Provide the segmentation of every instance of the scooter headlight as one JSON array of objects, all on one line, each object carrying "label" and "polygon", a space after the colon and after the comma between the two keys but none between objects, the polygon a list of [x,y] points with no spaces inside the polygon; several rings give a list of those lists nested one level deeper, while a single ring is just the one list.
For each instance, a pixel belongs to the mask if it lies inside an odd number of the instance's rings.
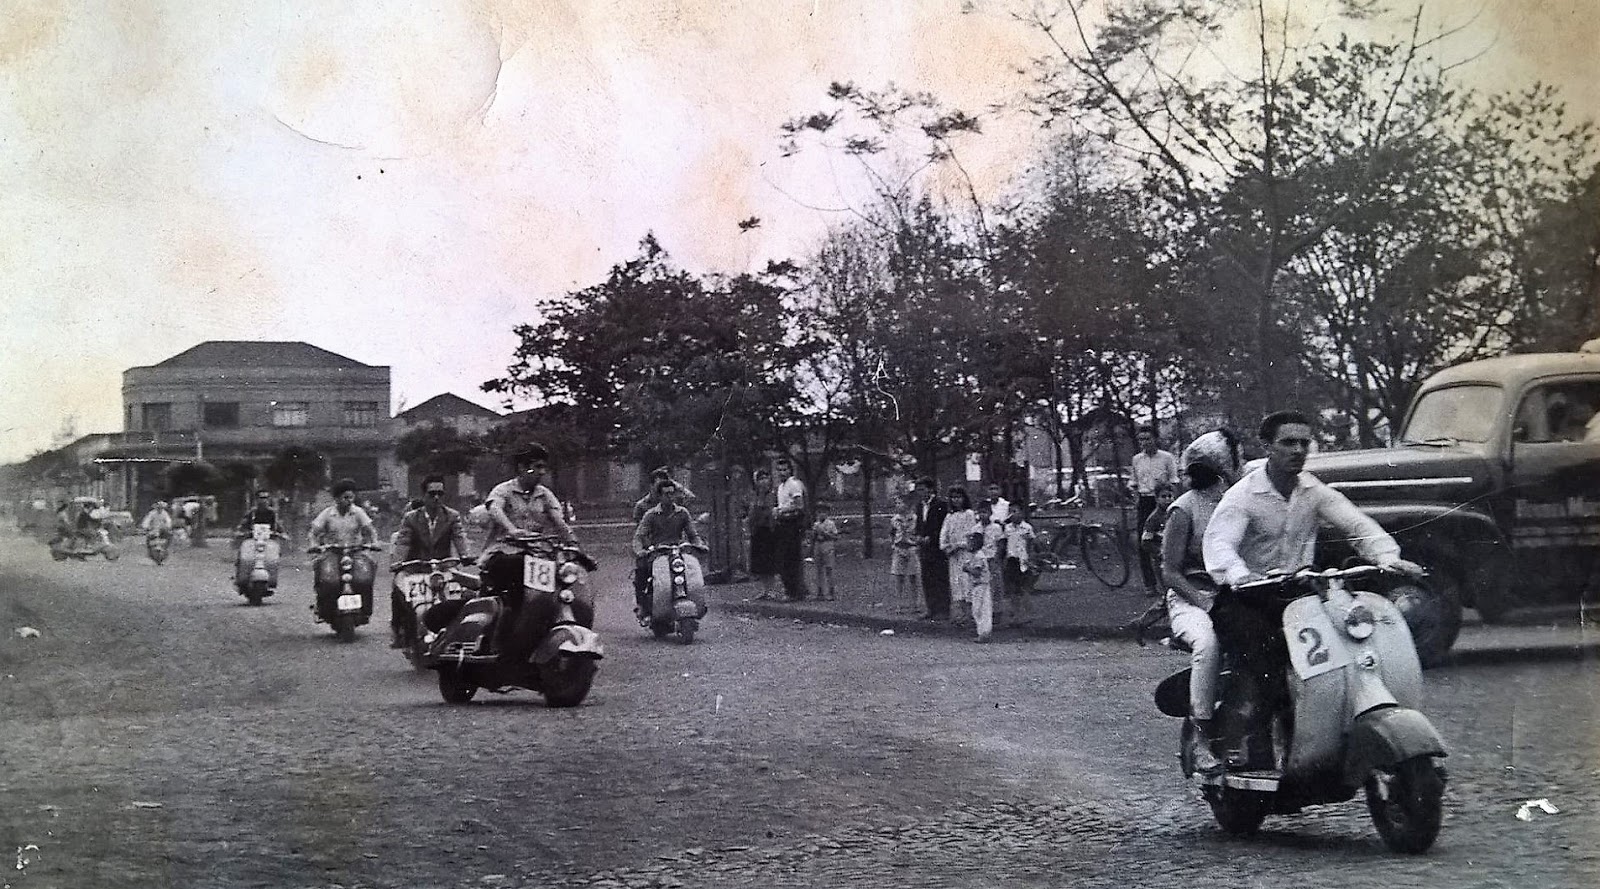
[{"label": "scooter headlight", "polygon": [[682,573],[685,569],[685,562],[681,559],[674,559],[671,563],[671,569],[677,573]]},{"label": "scooter headlight", "polygon": [[559,568],[557,576],[560,584],[566,586],[574,585],[582,579],[582,570],[580,566],[572,563],[566,563]]},{"label": "scooter headlight", "polygon": [[264,543],[259,543],[259,542],[255,544],[255,551],[258,553],[264,553],[266,549]]},{"label": "scooter headlight", "polygon": [[570,589],[563,589],[558,594],[559,601],[570,604],[575,598],[574,592]]},{"label": "scooter headlight", "polygon": [[446,576],[441,572],[434,572],[427,576],[427,584],[429,588],[435,592],[440,592],[445,588],[446,582]]},{"label": "scooter headlight", "polygon": [[353,574],[346,572],[341,575],[341,581],[345,583],[350,583],[353,579]]},{"label": "scooter headlight", "polygon": [[1375,618],[1369,607],[1363,604],[1353,605],[1345,614],[1345,631],[1353,640],[1364,640],[1370,637],[1375,629]]}]

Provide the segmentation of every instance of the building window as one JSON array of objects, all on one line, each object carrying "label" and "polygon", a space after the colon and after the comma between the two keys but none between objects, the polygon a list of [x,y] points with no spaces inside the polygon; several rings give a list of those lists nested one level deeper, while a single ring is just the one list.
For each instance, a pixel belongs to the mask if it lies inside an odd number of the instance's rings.
[{"label": "building window", "polygon": [[377,426],[379,418],[379,402],[368,402],[346,401],[344,405],[344,426]]},{"label": "building window", "polygon": [[273,402],[272,407],[272,425],[280,427],[308,426],[309,410],[309,405],[305,402]]},{"label": "building window", "polygon": [[210,428],[237,428],[239,424],[239,402],[206,402],[203,406],[203,426]]},{"label": "building window", "polygon": [[143,403],[142,408],[142,429],[146,431],[163,431],[171,429],[171,403]]}]

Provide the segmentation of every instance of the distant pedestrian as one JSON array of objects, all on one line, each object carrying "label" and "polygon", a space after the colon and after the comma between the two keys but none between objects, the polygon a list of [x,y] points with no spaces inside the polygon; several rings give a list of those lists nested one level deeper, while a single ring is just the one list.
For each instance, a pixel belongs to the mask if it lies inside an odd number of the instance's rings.
[{"label": "distant pedestrian", "polygon": [[770,471],[759,469],[752,474],[753,492],[748,515],[749,531],[749,573],[761,581],[763,590],[757,599],[770,600],[775,598],[774,591],[777,572],[775,529],[775,516],[776,500]]},{"label": "distant pedestrian", "polygon": [[809,531],[812,543],[812,549],[816,575],[816,599],[832,601],[837,600],[834,578],[836,559],[836,542],[840,535],[839,529],[831,514],[831,504],[819,502],[814,509],[816,517]]},{"label": "distant pedestrian", "polygon": [[993,504],[986,500],[977,505],[974,510],[974,522],[966,544],[971,554],[964,569],[969,578],[969,600],[978,642],[989,642],[993,629],[995,586],[999,582],[998,558],[999,543],[1003,540],[1002,526],[992,520]]},{"label": "distant pedestrian", "polygon": [[787,601],[800,601],[808,598],[805,586],[802,546],[805,529],[806,493],[804,484],[795,476],[792,463],[787,459],[779,459],[773,464],[778,484],[775,513],[776,565]]},{"label": "distant pedestrian", "polygon": [[1025,626],[1031,622],[1029,599],[1038,573],[1032,563],[1032,552],[1036,535],[1033,527],[1027,519],[1025,506],[1017,505],[1012,508],[1003,526],[1005,544],[1001,573],[1006,622],[1012,626]]},{"label": "distant pedestrian", "polygon": [[[1152,425],[1143,425],[1137,430],[1136,437],[1141,450],[1132,457],[1132,476],[1131,485],[1137,498],[1135,527],[1142,530],[1149,517],[1156,508],[1156,492],[1163,485],[1177,490],[1180,480],[1176,457],[1170,452],[1159,449],[1156,428]],[[1141,570],[1147,591],[1154,595],[1157,588],[1157,577],[1141,559]]]},{"label": "distant pedestrian", "polygon": [[923,618],[931,620],[945,620],[951,616],[952,585],[950,580],[948,559],[941,546],[942,529],[949,510],[948,504],[938,496],[936,482],[930,477],[921,477],[916,484],[918,502],[915,533],[918,544],[921,583],[926,609]]},{"label": "distant pedestrian", "polygon": [[1003,526],[1009,517],[1012,507],[1011,503],[1003,495],[1002,486],[997,482],[989,482],[985,489],[985,500],[991,504],[991,520]]},{"label": "distant pedestrian", "polygon": [[912,493],[902,493],[897,500],[897,512],[891,517],[891,556],[889,572],[896,585],[896,602],[905,604],[914,610],[918,607],[922,596],[918,537],[916,533],[917,521],[916,499]]},{"label": "distant pedestrian", "polygon": [[940,548],[947,558],[952,618],[958,623],[966,623],[971,620],[971,577],[965,570],[972,557],[969,540],[976,518],[967,493],[963,486],[951,486],[946,495],[949,512],[944,521],[939,540]]}]

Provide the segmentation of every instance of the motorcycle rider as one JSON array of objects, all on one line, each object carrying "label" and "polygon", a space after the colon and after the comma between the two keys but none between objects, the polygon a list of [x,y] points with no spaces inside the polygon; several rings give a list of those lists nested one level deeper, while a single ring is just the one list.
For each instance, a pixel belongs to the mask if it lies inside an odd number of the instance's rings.
[{"label": "motorcycle rider", "polygon": [[[1223,589],[1209,612],[1222,648],[1239,652],[1252,662],[1278,635],[1279,627],[1270,624],[1259,612],[1242,606],[1228,588],[1282,573],[1290,573],[1313,564],[1319,525],[1330,525],[1342,534],[1368,562],[1416,579],[1425,573],[1419,565],[1401,558],[1399,544],[1375,521],[1360,511],[1350,500],[1303,469],[1312,443],[1312,421],[1297,411],[1277,411],[1264,419],[1258,432],[1269,453],[1265,463],[1250,470],[1222,496],[1205,530],[1202,549],[1205,569]],[[1266,674],[1268,664],[1251,663],[1251,673]]]},{"label": "motorcycle rider", "polygon": [[[669,467],[663,466],[651,471],[652,482],[650,490],[634,504],[633,518],[636,523],[642,520],[646,512],[660,503],[657,484],[663,480],[672,480]],[[678,489],[678,496],[677,501],[680,505],[696,500],[696,494],[681,482],[676,482]]]},{"label": "motorcycle rider", "polygon": [[1162,535],[1161,576],[1165,589],[1165,603],[1173,635],[1189,647],[1192,656],[1189,689],[1190,718],[1204,742],[1195,747],[1195,769],[1203,774],[1216,771],[1221,765],[1215,751],[1218,735],[1214,729],[1215,689],[1221,664],[1216,632],[1210,614],[1217,595],[1217,587],[1205,570],[1202,547],[1206,530],[1218,503],[1239,474],[1240,458],[1235,438],[1224,429],[1199,436],[1183,450],[1179,461],[1191,487],[1170,505]]},{"label": "motorcycle rider", "polygon": [[[657,504],[644,513],[637,526],[633,539],[633,550],[636,557],[636,612],[641,618],[651,614],[650,586],[651,580],[650,549],[656,546],[684,543],[703,548],[704,544],[688,510],[679,504],[679,498],[683,496],[681,486],[669,478],[657,479],[651,494]],[[696,591],[689,594],[699,609],[699,616],[703,617],[708,609],[702,592]]]},{"label": "motorcycle rider", "polygon": [[335,545],[349,546],[374,544],[376,531],[370,517],[363,509],[355,505],[357,487],[352,479],[342,479],[333,486],[331,491],[335,499],[334,504],[324,509],[312,522],[309,534],[312,546]]},{"label": "motorcycle rider", "polygon": [[167,501],[156,501],[141,521],[140,526],[147,538],[153,537],[160,538],[170,538],[173,526],[173,521]]},{"label": "motorcycle rider", "polygon": [[[549,468],[549,453],[541,444],[529,443],[512,458],[517,476],[495,486],[486,500],[490,526],[484,550],[479,559],[480,575],[484,591],[498,596],[512,611],[519,606],[523,567],[521,549],[504,541],[509,537],[532,533],[553,535],[565,543],[576,544],[576,538],[565,520],[563,505],[543,482]],[[578,621],[588,628],[593,624],[593,597],[581,598],[571,604]],[[498,623],[493,646],[496,651],[504,650],[502,645],[515,621],[513,613],[508,612]]]},{"label": "motorcycle rider", "polygon": [[264,524],[269,525],[274,533],[281,533],[282,529],[278,521],[277,514],[273,506],[272,494],[267,489],[257,490],[253,507],[241,519],[238,530],[241,535],[249,536],[255,524]]},{"label": "motorcycle rider", "polygon": [[[423,480],[424,497],[420,505],[407,511],[402,518],[391,553],[391,573],[395,564],[414,560],[451,558],[453,553],[465,562],[468,558],[467,545],[461,513],[445,504],[446,485],[443,475],[433,474]],[[395,574],[391,590],[391,628],[393,632],[391,647],[403,648],[401,618],[409,610],[398,584],[399,575]]]}]

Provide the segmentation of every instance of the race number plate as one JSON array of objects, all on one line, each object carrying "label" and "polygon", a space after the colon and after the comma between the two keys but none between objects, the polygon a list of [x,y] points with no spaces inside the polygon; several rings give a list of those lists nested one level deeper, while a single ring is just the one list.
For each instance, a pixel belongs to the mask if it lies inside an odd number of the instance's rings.
[{"label": "race number plate", "polygon": [[524,585],[530,589],[541,592],[554,592],[556,587],[556,565],[555,561],[529,556],[524,561]]},{"label": "race number plate", "polygon": [[349,594],[339,596],[337,603],[337,607],[340,612],[360,611],[362,607],[362,597],[358,594]]},{"label": "race number plate", "polygon": [[1345,641],[1319,603],[1314,598],[1297,603],[1284,622],[1289,652],[1293,667],[1299,678],[1308,679],[1349,665],[1351,661]]}]

